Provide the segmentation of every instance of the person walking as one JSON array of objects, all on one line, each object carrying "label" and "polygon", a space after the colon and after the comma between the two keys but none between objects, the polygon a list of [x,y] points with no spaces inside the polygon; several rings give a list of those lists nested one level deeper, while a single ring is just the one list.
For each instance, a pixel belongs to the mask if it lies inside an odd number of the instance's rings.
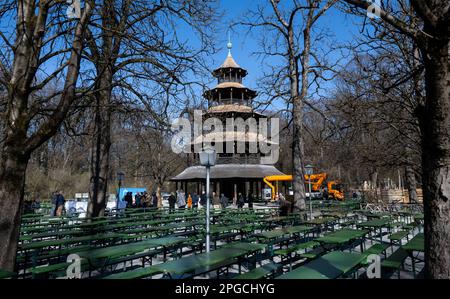
[{"label": "person walking", "polygon": [[245,203],[244,197],[243,197],[242,193],[239,193],[237,203],[237,207],[240,209],[244,207]]},{"label": "person walking", "polygon": [[220,199],[220,203],[223,210],[224,209],[228,206],[228,201],[229,199],[227,197],[226,198],[222,192]]},{"label": "person walking", "polygon": [[179,209],[184,209],[186,205],[185,194],[183,190],[181,189],[178,193],[177,201],[177,205]]},{"label": "person walking", "polygon": [[51,203],[52,201],[52,209],[51,216],[56,216],[56,207],[57,195],[57,191],[53,191],[55,192],[52,192]]},{"label": "person walking", "polygon": [[201,207],[206,207],[207,201],[206,192],[204,191],[203,190],[200,198],[200,204],[203,206]]},{"label": "person walking", "polygon": [[198,194],[195,192],[194,191],[192,198],[192,206],[195,210],[196,209],[198,208],[199,198]]}]

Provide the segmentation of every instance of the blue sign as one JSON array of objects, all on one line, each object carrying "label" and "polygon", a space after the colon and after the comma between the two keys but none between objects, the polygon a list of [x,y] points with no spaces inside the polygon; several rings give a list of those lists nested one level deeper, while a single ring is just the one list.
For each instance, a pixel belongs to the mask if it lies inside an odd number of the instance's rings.
[{"label": "blue sign", "polygon": [[[139,192],[142,193],[147,190],[145,189],[147,188],[131,188],[123,187],[119,189],[121,190],[120,191],[119,198],[122,202],[124,199],[124,195],[125,197],[126,193],[131,192],[133,197],[135,195]],[[116,195],[119,191],[119,190],[117,187],[116,191]]]}]

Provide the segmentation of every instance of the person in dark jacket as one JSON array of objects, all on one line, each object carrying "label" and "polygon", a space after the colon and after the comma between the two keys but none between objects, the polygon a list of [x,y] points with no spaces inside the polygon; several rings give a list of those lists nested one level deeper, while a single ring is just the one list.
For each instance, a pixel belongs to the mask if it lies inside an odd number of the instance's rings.
[{"label": "person in dark jacket", "polygon": [[158,206],[158,198],[156,192],[153,192],[152,195],[152,206],[153,208],[157,208]]},{"label": "person in dark jacket", "polygon": [[249,209],[253,209],[253,204],[254,200],[253,195],[252,193],[249,193],[248,198],[248,207]]},{"label": "person in dark jacket", "polygon": [[192,208],[198,208],[199,198],[198,194],[195,191],[192,196]]},{"label": "person in dark jacket", "polygon": [[329,189],[325,188],[323,190],[322,196],[323,194],[323,199],[326,200],[330,199],[329,198],[329,195],[328,190]]},{"label": "person in dark jacket", "polygon": [[279,215],[282,216],[286,216],[288,215],[291,208],[291,203],[285,199],[283,195],[280,192],[279,201]]},{"label": "person in dark jacket", "polygon": [[245,201],[243,196],[242,193],[239,193],[237,203],[238,208],[243,208],[244,204],[245,206]]},{"label": "person in dark jacket", "polygon": [[174,191],[173,193],[172,191],[168,199],[169,205],[169,210],[171,213],[175,210],[176,198]]},{"label": "person in dark jacket", "polygon": [[132,207],[133,201],[132,194],[131,192],[127,192],[125,196],[124,195],[124,199],[127,204],[126,208],[127,207],[128,208]]},{"label": "person in dark jacket", "polygon": [[135,196],[135,206],[139,208],[140,206],[141,208],[142,202],[142,196],[140,192],[136,192],[138,193]]},{"label": "person in dark jacket", "polygon": [[220,199],[220,203],[223,210],[224,209],[228,206],[229,199],[227,197],[226,198],[222,192]]},{"label": "person in dark jacket", "polygon": [[206,206],[207,202],[206,192],[204,191],[203,191],[200,198],[200,204],[204,207]]},{"label": "person in dark jacket", "polygon": [[64,196],[63,196],[61,191],[59,191],[56,198],[56,216],[62,216],[64,210],[65,200]]}]

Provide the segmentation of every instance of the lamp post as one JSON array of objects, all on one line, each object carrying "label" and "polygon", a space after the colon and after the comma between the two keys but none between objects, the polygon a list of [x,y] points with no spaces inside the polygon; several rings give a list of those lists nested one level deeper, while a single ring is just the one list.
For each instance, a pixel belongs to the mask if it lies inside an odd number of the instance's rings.
[{"label": "lamp post", "polygon": [[216,153],[215,149],[211,148],[204,148],[202,152],[199,153],[200,164],[206,167],[206,197],[207,201],[206,208],[206,252],[210,252],[210,194],[209,190],[210,184],[210,167],[215,165],[216,159]]},{"label": "lamp post", "polygon": [[309,164],[305,166],[305,172],[308,176],[309,190],[309,199],[310,217],[310,221],[312,218],[312,196],[311,191],[312,193],[311,186],[311,176],[313,173],[313,166]]},{"label": "lamp post", "polygon": [[119,211],[119,207],[120,195],[122,183],[125,174],[121,171],[119,171],[118,173],[117,171],[118,188],[118,193],[116,203],[116,214],[118,217]]}]

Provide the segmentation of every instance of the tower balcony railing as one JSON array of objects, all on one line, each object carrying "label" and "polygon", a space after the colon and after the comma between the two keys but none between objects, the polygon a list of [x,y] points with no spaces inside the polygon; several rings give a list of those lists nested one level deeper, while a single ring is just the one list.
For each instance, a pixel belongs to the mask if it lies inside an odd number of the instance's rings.
[{"label": "tower balcony railing", "polygon": [[[260,159],[259,155],[251,155],[241,156],[238,154],[236,154],[232,156],[223,157],[225,156],[217,156],[216,161],[216,165],[219,164],[258,164],[260,163]],[[196,158],[195,161],[198,166],[199,163],[198,158]]]},{"label": "tower balcony railing", "polygon": [[250,106],[252,105],[252,101],[247,99],[241,100],[243,99],[231,98],[222,98],[218,101],[210,101],[209,103],[209,107],[218,106],[216,105],[234,104]]},{"label": "tower balcony railing", "polygon": [[218,79],[218,83],[231,82],[241,83],[242,85],[242,78],[230,77],[232,78],[228,77],[224,77],[226,78],[221,77]]}]

